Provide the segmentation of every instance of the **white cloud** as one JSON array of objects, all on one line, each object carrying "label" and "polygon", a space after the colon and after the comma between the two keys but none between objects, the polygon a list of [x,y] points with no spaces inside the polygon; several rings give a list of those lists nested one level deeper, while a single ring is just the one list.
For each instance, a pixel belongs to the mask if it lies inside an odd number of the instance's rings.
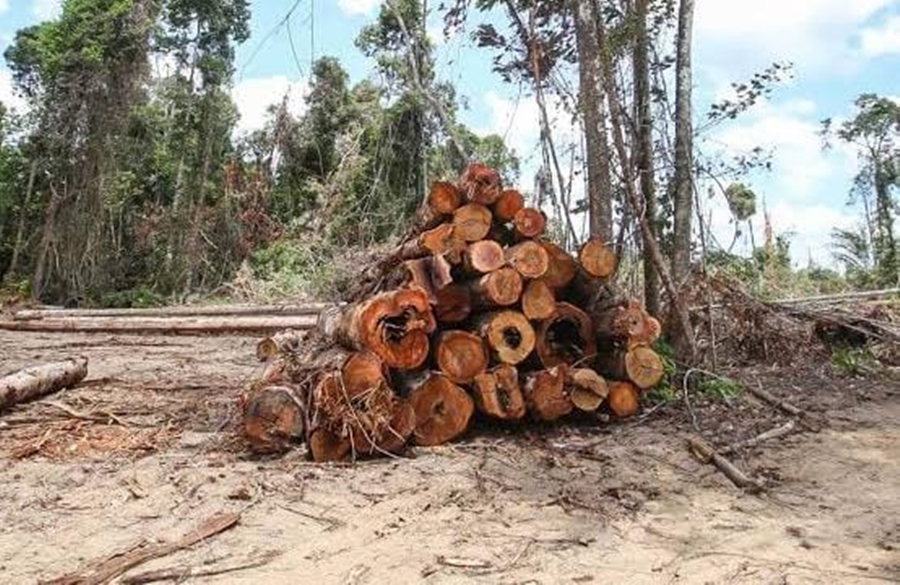
[{"label": "white cloud", "polygon": [[275,76],[265,78],[247,79],[237,84],[232,91],[232,95],[241,116],[236,129],[237,133],[246,133],[263,127],[266,121],[268,108],[279,104],[287,95],[288,103],[288,111],[294,115],[301,115],[305,110],[305,104],[304,99],[307,87],[305,81],[290,82],[285,76]]},{"label": "white cloud", "polygon": [[13,90],[13,83],[11,74],[9,70],[4,68],[0,68],[0,102],[7,106],[19,111],[23,111],[26,105],[24,100],[15,94]]},{"label": "white cloud", "polygon": [[[483,99],[490,113],[490,121],[487,127],[478,129],[479,134],[496,134],[504,138],[507,145],[515,149],[520,157],[527,157],[539,146],[540,132],[540,114],[534,96],[524,95],[518,100],[505,98],[490,90]],[[574,142],[580,142],[579,129],[556,96],[547,96],[548,117],[557,147]]]},{"label": "white cloud", "polygon": [[882,26],[864,28],[860,34],[860,47],[864,55],[868,57],[877,57],[883,55],[897,54],[900,53],[900,15],[896,15],[887,19]]},{"label": "white cloud", "polygon": [[9,1],[7,0],[0,0],[0,14],[1,14],[5,12],[9,9]]},{"label": "white cloud", "polygon": [[367,15],[371,14],[377,6],[381,5],[381,0],[338,0],[338,5],[342,12],[350,16]]},{"label": "white cloud", "polygon": [[62,0],[35,0],[32,9],[35,16],[42,21],[54,19],[61,13],[62,5]]}]

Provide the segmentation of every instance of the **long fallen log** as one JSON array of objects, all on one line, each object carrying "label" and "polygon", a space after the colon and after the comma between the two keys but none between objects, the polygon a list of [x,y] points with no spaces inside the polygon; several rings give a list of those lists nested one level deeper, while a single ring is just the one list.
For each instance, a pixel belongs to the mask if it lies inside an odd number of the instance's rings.
[{"label": "long fallen log", "polygon": [[27,368],[11,374],[0,379],[0,412],[11,406],[38,398],[76,384],[86,377],[88,369],[88,358],[80,357],[53,363]]},{"label": "long fallen log", "polygon": [[336,303],[304,303],[287,305],[223,305],[201,306],[179,306],[144,308],[118,308],[72,309],[59,308],[49,309],[25,309],[17,311],[12,315],[13,320],[20,321],[27,320],[108,317],[136,318],[141,317],[190,317],[213,316],[259,316],[292,315],[316,315],[323,310],[334,305]]},{"label": "long fallen log", "polygon": [[316,315],[284,315],[282,316],[246,316],[170,317],[128,317],[46,318],[37,320],[11,321],[0,320],[0,330],[17,331],[128,334],[179,335],[224,334],[243,334],[252,335],[273,333],[287,328],[301,330],[314,328],[316,323]]}]

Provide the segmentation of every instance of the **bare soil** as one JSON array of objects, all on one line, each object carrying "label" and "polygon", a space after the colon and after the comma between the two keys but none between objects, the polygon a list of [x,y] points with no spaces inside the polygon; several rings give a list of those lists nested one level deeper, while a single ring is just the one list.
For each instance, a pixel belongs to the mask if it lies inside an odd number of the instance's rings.
[{"label": "bare soil", "polygon": [[786,423],[787,415],[745,393],[727,402],[697,399],[671,404],[625,422],[575,424],[552,428],[474,429],[465,441],[439,448],[416,448],[409,457],[334,466],[307,463],[303,449],[282,458],[251,458],[233,431],[240,390],[261,371],[253,359],[255,338],[147,337],[0,333],[0,373],[70,355],[89,356],[90,378],[79,386],[0,416],[0,582],[26,583],[60,576],[146,540],[176,539],[219,511],[243,511],[239,525],[194,547],[138,567],[128,575],[156,569],[204,571],[258,565],[221,574],[185,578],[196,583],[587,583],[860,583],[900,581],[900,389],[895,381],[836,378],[828,368],[744,369],[731,374],[805,408],[825,424],[817,433],[801,427],[793,435],[731,454],[736,465],[767,482],[763,495],[743,494],[712,466],[698,462],[684,446],[695,422],[710,442],[723,447]]}]

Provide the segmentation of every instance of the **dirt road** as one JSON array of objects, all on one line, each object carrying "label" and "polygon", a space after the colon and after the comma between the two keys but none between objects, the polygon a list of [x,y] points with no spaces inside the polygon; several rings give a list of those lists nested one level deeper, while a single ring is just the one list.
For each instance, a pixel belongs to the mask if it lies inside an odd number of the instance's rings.
[{"label": "dirt road", "polygon": [[[0,416],[0,582],[26,583],[61,575],[147,539],[175,539],[218,511],[244,511],[238,526],[196,546],[136,568],[129,575],[169,566],[204,571],[259,565],[222,574],[189,578],[187,582],[250,583],[863,583],[900,581],[900,400],[896,383],[836,380],[824,368],[789,377],[778,371],[745,371],[738,374],[808,408],[829,424],[818,433],[804,432],[736,454],[733,460],[771,486],[761,497],[741,493],[711,467],[697,462],[683,446],[691,419],[680,402],[628,423],[508,432],[493,430],[474,431],[466,441],[442,448],[416,449],[412,459],[382,460],[343,466],[319,466],[306,462],[302,452],[270,460],[250,459],[232,433],[234,407],[241,387],[257,373],[251,338],[127,337],[0,333],[0,373],[67,355],[87,355],[91,360],[89,380],[82,386]],[[769,406],[742,395],[730,404],[693,404],[698,425],[719,445],[750,437],[788,420]]]}]

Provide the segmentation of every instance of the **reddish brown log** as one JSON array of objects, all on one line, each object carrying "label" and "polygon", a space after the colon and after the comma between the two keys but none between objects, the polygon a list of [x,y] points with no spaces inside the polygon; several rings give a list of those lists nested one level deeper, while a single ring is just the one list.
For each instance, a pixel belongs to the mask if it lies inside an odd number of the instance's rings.
[{"label": "reddish brown log", "polygon": [[554,313],[551,317],[541,322],[537,331],[536,350],[542,364],[549,368],[563,363],[572,365],[579,362],[592,360],[596,353],[596,345],[591,320],[583,311],[576,307],[567,303],[557,303]]},{"label": "reddish brown log", "polygon": [[518,364],[525,360],[535,347],[535,332],[528,320],[521,312],[509,310],[481,315],[477,322],[478,331],[487,344],[492,354],[499,362],[514,365]]},{"label": "reddish brown log", "polygon": [[526,410],[524,398],[519,385],[518,372],[514,365],[502,364],[490,371],[477,375],[474,380],[475,404],[479,411],[488,416],[502,420],[519,420],[525,415]]},{"label": "reddish brown log", "polygon": [[353,349],[371,349],[390,367],[405,369],[415,369],[425,362],[429,352],[429,335],[435,328],[436,324],[430,307],[428,294],[423,289],[415,288],[382,293],[365,301],[339,308],[326,310],[319,316],[318,329],[325,336]]},{"label": "reddish brown log", "polygon": [[410,402],[415,412],[416,427],[414,433],[415,442],[419,445],[430,446],[442,444],[457,438],[465,432],[474,410],[473,400],[465,391],[443,375],[435,374],[430,377],[410,394]]},{"label": "reddish brown log", "polygon": [[341,377],[345,390],[350,400],[385,383],[387,371],[382,359],[372,351],[364,351],[351,354],[345,361],[341,369]]},{"label": "reddish brown log", "polygon": [[522,279],[517,271],[509,267],[505,267],[485,275],[469,284],[473,306],[475,308],[489,308],[510,306],[516,303],[520,298],[523,286]]},{"label": "reddish brown log", "polygon": [[464,255],[463,263],[466,270],[471,273],[480,274],[490,273],[503,267],[506,262],[504,251],[500,244],[494,241],[488,240],[482,240],[469,244]]},{"label": "reddish brown log", "polygon": [[467,201],[485,205],[490,205],[497,201],[501,194],[501,182],[499,174],[493,169],[481,163],[471,163],[461,178],[459,189],[464,195]]},{"label": "reddish brown log", "polygon": [[416,413],[411,403],[407,401],[398,401],[396,404],[394,414],[388,427],[377,444],[377,451],[392,453],[397,453],[402,452],[416,428]]},{"label": "reddish brown log", "polygon": [[408,260],[433,255],[443,255],[454,251],[458,245],[455,236],[454,226],[450,223],[444,223],[420,234],[416,237],[402,244],[396,253],[399,260]]},{"label": "reddish brown log", "polygon": [[636,346],[628,349],[619,348],[598,358],[597,367],[611,377],[631,381],[640,389],[649,389],[659,384],[665,374],[664,364],[658,353],[646,346]]},{"label": "reddish brown log", "polygon": [[600,239],[595,238],[589,240],[580,247],[579,254],[579,261],[581,266],[588,275],[595,278],[607,278],[613,275],[617,266],[617,259],[614,250],[607,243]]},{"label": "reddish brown log", "polygon": [[632,416],[638,412],[639,408],[639,391],[631,382],[623,381],[618,381],[609,383],[609,392],[608,401],[610,409],[616,416],[623,417]]},{"label": "reddish brown log", "polygon": [[529,320],[541,320],[546,319],[552,316],[556,307],[556,301],[553,291],[542,278],[528,282],[523,292],[521,303],[523,313]]},{"label": "reddish brown log", "polygon": [[520,192],[516,190],[504,190],[493,206],[494,217],[500,222],[509,222],[513,221],[517,213],[524,208],[524,198]]},{"label": "reddish brown log", "polygon": [[434,312],[436,319],[443,323],[457,323],[466,320],[472,311],[472,303],[470,290],[467,286],[458,284],[452,284],[437,291]]},{"label": "reddish brown log", "polygon": [[543,278],[552,289],[561,289],[569,285],[575,277],[578,271],[578,266],[575,260],[564,250],[552,242],[542,240],[541,244],[547,252],[549,256],[549,266]]},{"label": "reddish brown log", "polygon": [[443,331],[439,336],[436,347],[436,363],[441,372],[446,375],[449,380],[456,383],[470,383],[476,375],[485,371],[490,360],[482,338],[469,332],[458,330]]},{"label": "reddish brown log", "polygon": [[542,277],[548,271],[550,259],[546,250],[539,243],[529,240],[511,247],[506,250],[506,260],[509,265],[517,270],[523,278],[530,279],[534,279]]},{"label": "reddish brown log", "polygon": [[457,186],[449,182],[442,181],[438,181],[433,183],[427,198],[427,203],[430,209],[437,215],[448,215],[453,213],[456,209],[462,205],[463,197]]},{"label": "reddish brown log", "polygon": [[609,389],[606,380],[590,368],[576,368],[568,371],[566,382],[571,400],[577,409],[587,412],[596,411],[609,394]]},{"label": "reddish brown log", "polygon": [[530,373],[525,375],[524,392],[527,406],[529,411],[535,419],[543,421],[554,421],[572,412],[574,406],[566,390],[565,384],[567,368],[564,364],[549,369]]},{"label": "reddish brown log", "polygon": [[486,206],[475,203],[469,203],[461,207],[454,212],[453,220],[454,232],[455,236],[464,241],[469,242],[481,240],[489,233],[492,223],[492,215],[490,211]]},{"label": "reddish brown log", "polygon": [[284,383],[262,387],[254,392],[243,404],[243,434],[253,451],[259,453],[283,453],[305,439],[305,406],[299,387]]},{"label": "reddish brown log", "polygon": [[533,238],[542,235],[546,228],[546,217],[544,213],[538,209],[526,207],[518,211],[513,218],[514,229],[518,235],[524,238]]},{"label": "reddish brown log", "polygon": [[641,345],[651,345],[659,338],[661,330],[659,322],[648,314],[640,302],[631,298],[626,304],[613,306],[602,311],[595,315],[596,334],[599,341],[604,348],[623,347],[633,347]]},{"label": "reddish brown log", "polygon": [[411,288],[418,287],[425,291],[432,303],[436,303],[436,293],[453,282],[450,263],[442,256],[431,256],[404,262],[405,274],[403,278],[403,286]]},{"label": "reddish brown log", "polygon": [[342,437],[326,428],[318,428],[311,433],[308,439],[309,452],[312,459],[317,462],[331,462],[347,460],[351,454],[351,443],[350,439],[346,437]]}]

